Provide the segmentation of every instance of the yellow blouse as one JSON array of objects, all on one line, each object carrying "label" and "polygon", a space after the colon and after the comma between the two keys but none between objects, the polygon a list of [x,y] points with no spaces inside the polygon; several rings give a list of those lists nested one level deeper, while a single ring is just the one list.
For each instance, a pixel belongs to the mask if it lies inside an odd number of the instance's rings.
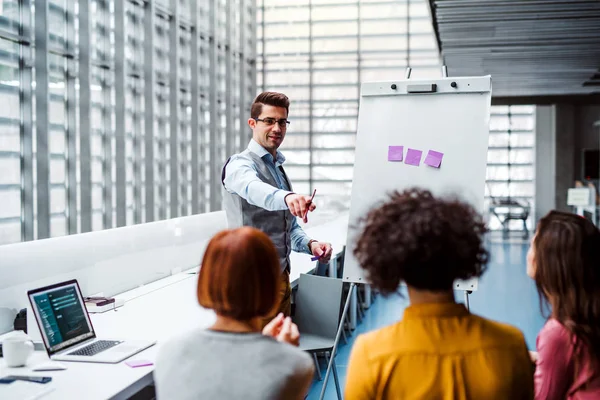
[{"label": "yellow blouse", "polygon": [[403,320],[382,329],[359,336],[353,346],[348,368],[345,391],[345,399],[510,399],[531,399],[533,395],[533,369],[522,333],[512,326],[491,321],[472,314],[461,304],[442,303],[411,305],[405,310]]}]

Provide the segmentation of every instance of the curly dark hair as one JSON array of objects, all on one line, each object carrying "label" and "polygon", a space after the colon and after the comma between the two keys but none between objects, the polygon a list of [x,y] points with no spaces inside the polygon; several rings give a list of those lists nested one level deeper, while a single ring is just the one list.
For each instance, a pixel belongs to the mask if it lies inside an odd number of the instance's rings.
[{"label": "curly dark hair", "polygon": [[433,291],[451,290],[454,280],[481,276],[485,271],[489,255],[483,244],[483,237],[487,230],[482,218],[473,207],[455,198],[435,198],[430,191],[415,188],[410,188],[400,193],[395,191],[389,195],[389,199],[378,207],[370,211],[360,222],[364,227],[354,249],[354,254],[373,286],[384,294],[396,293],[401,281],[417,289]]}]

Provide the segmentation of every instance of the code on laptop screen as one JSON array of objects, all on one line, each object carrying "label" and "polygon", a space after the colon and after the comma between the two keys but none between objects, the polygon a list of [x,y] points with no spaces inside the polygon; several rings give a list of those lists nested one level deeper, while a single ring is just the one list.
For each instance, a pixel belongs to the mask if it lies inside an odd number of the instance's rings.
[{"label": "code on laptop screen", "polygon": [[40,324],[48,340],[48,345],[52,351],[59,350],[93,335],[91,328],[88,324],[83,306],[78,295],[76,285],[68,285],[70,286],[54,289],[34,296],[34,300],[40,317]]}]

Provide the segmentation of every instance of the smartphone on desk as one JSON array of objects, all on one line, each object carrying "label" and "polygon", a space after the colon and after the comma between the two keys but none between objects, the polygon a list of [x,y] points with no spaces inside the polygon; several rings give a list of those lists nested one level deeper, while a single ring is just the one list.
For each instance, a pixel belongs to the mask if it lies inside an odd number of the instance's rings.
[{"label": "smartphone on desk", "polygon": [[44,384],[50,382],[52,379],[52,377],[38,376],[25,376],[9,375],[11,376],[1,377],[0,379],[0,383],[11,383],[16,380],[20,380],[25,381],[39,383]]}]

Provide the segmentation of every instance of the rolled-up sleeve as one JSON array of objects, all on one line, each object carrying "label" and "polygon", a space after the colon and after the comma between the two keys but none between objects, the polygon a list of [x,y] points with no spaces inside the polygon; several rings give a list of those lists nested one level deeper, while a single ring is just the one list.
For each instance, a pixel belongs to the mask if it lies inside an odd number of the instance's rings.
[{"label": "rolled-up sleeve", "polygon": [[298,223],[296,217],[292,223],[290,235],[291,240],[292,244],[292,250],[297,252],[311,254],[310,250],[308,248],[308,242],[311,240]]},{"label": "rolled-up sleeve", "polygon": [[253,205],[271,211],[275,211],[284,210],[288,208],[285,202],[285,197],[292,192],[280,189],[262,181],[251,164],[240,158],[234,158],[226,165],[224,184],[227,191],[240,196]]}]

